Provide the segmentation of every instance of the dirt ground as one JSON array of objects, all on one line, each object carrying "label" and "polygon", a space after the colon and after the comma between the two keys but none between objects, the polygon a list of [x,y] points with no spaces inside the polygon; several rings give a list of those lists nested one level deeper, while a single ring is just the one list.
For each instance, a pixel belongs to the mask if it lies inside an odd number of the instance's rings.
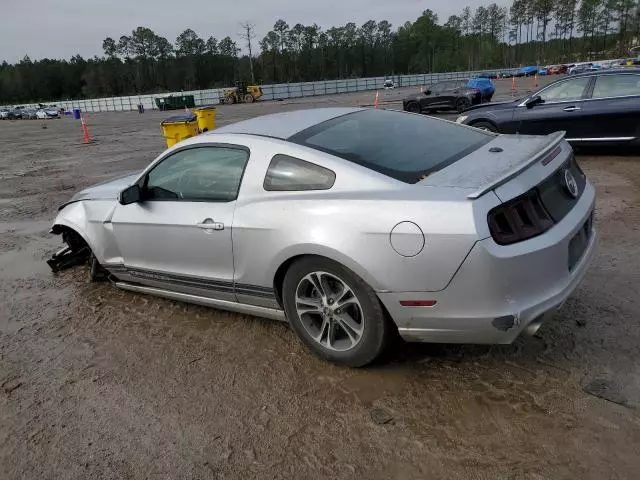
[{"label": "dirt ground", "polygon": [[[89,284],[87,269],[79,268],[52,275],[44,261],[61,241],[47,232],[58,206],[81,188],[126,171],[139,170],[164,148],[158,122],[166,115],[151,113],[88,114],[87,119],[95,143],[83,145],[79,122],[69,120],[0,122],[0,479],[268,479],[272,478],[451,479],[633,479],[640,469],[640,287],[640,156],[581,153],[577,159],[598,190],[597,225],[600,234],[598,252],[584,283],[535,337],[521,337],[511,346],[397,345],[378,366],[360,370],[341,368],[321,362],[308,353],[285,324],[119,291],[108,284]],[[219,124],[270,112],[325,105],[371,105],[371,92],[310,99],[220,107]],[[408,89],[381,93],[382,105],[395,107]],[[509,81],[501,82],[496,100],[508,97]]]}]

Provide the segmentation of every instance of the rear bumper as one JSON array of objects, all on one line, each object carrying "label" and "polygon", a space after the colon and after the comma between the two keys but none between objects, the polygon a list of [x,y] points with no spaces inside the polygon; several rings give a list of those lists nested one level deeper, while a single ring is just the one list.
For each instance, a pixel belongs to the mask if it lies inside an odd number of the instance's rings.
[{"label": "rear bumper", "polygon": [[[590,219],[594,210],[595,194],[593,187],[588,183],[581,200],[564,219],[545,234],[517,244],[506,246],[497,245],[491,238],[477,242],[448,286],[440,292],[405,292],[379,293],[379,297],[396,323],[400,334],[405,340],[421,342],[503,344],[510,343],[523,331],[562,305],[584,278],[594,254],[597,236]],[[569,270],[569,244],[585,225],[590,225],[588,241],[578,262]],[[432,307],[402,307],[400,300],[434,300],[438,302]]]}]

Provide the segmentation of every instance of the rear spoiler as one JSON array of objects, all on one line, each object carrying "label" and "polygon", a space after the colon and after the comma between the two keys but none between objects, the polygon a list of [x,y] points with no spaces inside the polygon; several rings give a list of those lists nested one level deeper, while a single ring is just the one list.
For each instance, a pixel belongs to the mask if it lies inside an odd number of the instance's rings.
[{"label": "rear spoiler", "polygon": [[507,172],[500,177],[482,186],[478,190],[466,196],[469,199],[476,199],[510,180],[515,177],[535,163],[542,160],[547,155],[553,151],[564,138],[567,133],[564,131],[560,131],[547,135],[548,142],[532,159],[525,163],[517,166],[512,170]]}]

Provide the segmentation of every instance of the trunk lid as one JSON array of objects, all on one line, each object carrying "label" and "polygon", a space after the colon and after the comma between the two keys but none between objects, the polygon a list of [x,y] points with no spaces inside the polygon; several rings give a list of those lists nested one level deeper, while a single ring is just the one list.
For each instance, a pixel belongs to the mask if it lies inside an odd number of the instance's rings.
[{"label": "trunk lid", "polygon": [[537,185],[552,174],[572,153],[570,146],[563,141],[564,131],[544,136],[501,135],[470,154],[419,182],[419,185],[468,189],[472,191],[466,198],[475,199],[493,190],[503,202],[523,193]]}]

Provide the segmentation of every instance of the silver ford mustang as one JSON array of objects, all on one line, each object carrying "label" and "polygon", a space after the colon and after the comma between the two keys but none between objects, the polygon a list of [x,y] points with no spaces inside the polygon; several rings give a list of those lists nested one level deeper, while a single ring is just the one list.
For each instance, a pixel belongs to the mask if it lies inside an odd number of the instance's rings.
[{"label": "silver ford mustang", "polygon": [[328,361],[360,367],[376,359],[395,332],[408,341],[472,343],[511,343],[522,331],[535,332],[546,313],[560,306],[582,280],[593,254],[596,236],[593,227],[595,194],[561,133],[544,136],[501,136],[426,116],[390,111],[353,108],[328,108],[276,114],[237,123],[182,142],[160,155],[143,171],[83,190],[60,208],[51,232],[62,235],[67,246],[48,261],[54,271],[89,260],[92,279],[111,279],[119,288],[288,322],[311,351]]}]

